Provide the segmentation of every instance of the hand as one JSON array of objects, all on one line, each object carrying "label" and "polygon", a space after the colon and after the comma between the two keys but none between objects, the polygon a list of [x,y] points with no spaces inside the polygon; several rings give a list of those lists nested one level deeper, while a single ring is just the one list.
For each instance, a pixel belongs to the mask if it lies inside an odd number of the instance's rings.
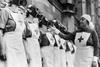
[{"label": "hand", "polygon": [[0,47],[1,45],[0,52],[0,60],[5,61],[6,61],[7,57],[6,59],[6,45],[3,39],[1,43],[0,44],[1,44]]},{"label": "hand", "polygon": [[29,54],[27,52],[27,63],[30,64],[31,59]]},{"label": "hand", "polygon": [[0,55],[0,60],[2,61],[6,61],[7,59],[6,55]]},{"label": "hand", "polygon": [[98,67],[98,63],[96,61],[92,61],[92,67]]},{"label": "hand", "polygon": [[92,63],[92,67],[98,67],[98,57],[94,56]]},{"label": "hand", "polygon": [[0,58],[1,61],[6,61],[7,59],[6,55],[6,51],[3,49],[1,49]]}]

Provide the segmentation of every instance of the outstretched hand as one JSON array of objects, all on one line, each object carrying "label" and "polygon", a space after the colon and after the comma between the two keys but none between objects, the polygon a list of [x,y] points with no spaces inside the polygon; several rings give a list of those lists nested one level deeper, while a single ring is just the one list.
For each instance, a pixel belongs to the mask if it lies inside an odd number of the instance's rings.
[{"label": "outstretched hand", "polygon": [[53,27],[51,28],[53,33],[55,34],[59,34],[60,32],[57,28]]}]

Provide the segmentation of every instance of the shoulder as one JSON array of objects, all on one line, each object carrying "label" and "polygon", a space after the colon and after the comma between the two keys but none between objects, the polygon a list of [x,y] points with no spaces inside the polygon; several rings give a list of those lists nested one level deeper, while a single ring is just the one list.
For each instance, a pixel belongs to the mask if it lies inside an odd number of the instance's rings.
[{"label": "shoulder", "polygon": [[97,33],[95,29],[88,29],[90,30],[86,32],[91,33],[92,36],[97,36]]},{"label": "shoulder", "polygon": [[95,33],[97,31],[94,29],[90,29],[89,32],[91,33]]}]

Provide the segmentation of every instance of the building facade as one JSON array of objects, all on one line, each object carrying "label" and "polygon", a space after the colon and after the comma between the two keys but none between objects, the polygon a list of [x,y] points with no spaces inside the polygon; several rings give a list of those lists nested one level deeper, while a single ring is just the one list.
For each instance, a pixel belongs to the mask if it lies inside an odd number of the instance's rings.
[{"label": "building facade", "polygon": [[[92,19],[92,22],[96,25],[96,29],[99,29],[100,25],[100,0],[27,0],[27,4],[29,5],[30,4],[36,5],[41,11],[44,16],[50,20],[55,19],[56,19],[60,21],[67,27],[68,31],[73,32],[75,29],[75,25],[74,27],[75,21],[74,15],[75,17],[76,15],[79,19],[81,15],[86,13],[90,15],[91,15]],[[8,2],[10,0],[0,0],[0,2],[4,2],[4,1]]]}]

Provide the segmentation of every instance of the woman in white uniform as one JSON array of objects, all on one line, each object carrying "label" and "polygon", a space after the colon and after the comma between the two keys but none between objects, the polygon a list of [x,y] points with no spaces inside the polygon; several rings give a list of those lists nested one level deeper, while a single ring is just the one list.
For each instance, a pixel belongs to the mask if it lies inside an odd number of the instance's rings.
[{"label": "woman in white uniform", "polygon": [[[85,14],[81,17],[78,27],[78,30],[72,33],[66,32],[68,31],[63,30],[63,34],[61,33],[59,33],[59,35],[61,38],[65,38],[64,39],[73,41],[74,44],[75,42],[76,48],[76,52],[75,56],[74,67],[89,67],[94,66],[98,67],[98,63],[97,60],[98,62],[99,50],[99,42],[97,34],[95,30],[94,31],[94,27],[92,23],[91,22],[91,17],[89,15]],[[60,32],[58,31],[56,30],[56,32]]]},{"label": "woman in white uniform", "polygon": [[25,24],[21,14],[20,14],[18,6],[20,5],[20,0],[12,0],[9,2],[10,4],[8,7],[4,8],[0,11],[1,12],[0,15],[0,43],[2,44],[0,44],[2,47],[1,53],[4,57],[5,55],[7,59],[6,62],[6,67],[28,67],[27,62],[26,53],[25,55],[25,50],[22,38],[22,35],[25,28]]},{"label": "woman in white uniform", "polygon": [[39,41],[40,39],[41,53],[42,57],[43,67],[55,67],[55,62],[54,59],[55,61],[54,54],[54,48],[55,40],[52,34],[50,34],[52,33],[48,31],[48,25],[49,27],[48,22],[41,22],[39,23],[40,31],[40,36]]},{"label": "woman in white uniform", "polygon": [[[34,11],[35,7],[31,5],[29,5],[27,9],[27,11],[26,15],[27,15],[26,19],[26,23],[27,23],[30,30],[32,34],[32,36],[28,38],[26,38],[26,44],[27,42],[26,47],[29,58],[29,67],[42,67],[42,64],[40,50],[40,46],[38,41],[40,33],[39,31],[38,24],[39,23],[38,18],[35,18],[34,15]],[[27,33],[28,33],[28,32],[27,31]]]}]

